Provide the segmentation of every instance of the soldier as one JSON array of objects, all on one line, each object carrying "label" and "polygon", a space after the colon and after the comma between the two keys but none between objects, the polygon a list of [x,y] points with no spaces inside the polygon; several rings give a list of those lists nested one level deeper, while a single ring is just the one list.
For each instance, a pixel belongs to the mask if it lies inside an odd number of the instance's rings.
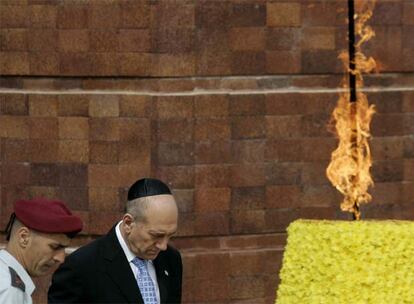
[{"label": "soldier", "polygon": [[55,200],[51,201],[44,199],[36,199],[32,200],[20,200],[15,202],[14,211],[6,228],[7,238],[8,242],[6,248],[0,251],[0,303],[32,304],[31,294],[34,292],[35,286],[31,278],[45,275],[55,270],[65,260],[65,248],[70,244],[70,240],[79,232],[82,230],[82,222],[80,218],[72,214],[63,202]]}]

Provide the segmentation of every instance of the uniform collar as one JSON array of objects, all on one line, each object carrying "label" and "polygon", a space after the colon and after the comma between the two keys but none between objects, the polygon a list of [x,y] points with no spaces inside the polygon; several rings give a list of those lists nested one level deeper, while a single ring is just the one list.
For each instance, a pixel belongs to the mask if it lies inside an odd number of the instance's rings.
[{"label": "uniform collar", "polygon": [[1,250],[0,251],[0,259],[4,261],[7,265],[14,269],[24,283],[26,288],[25,292],[29,295],[30,295],[34,292],[35,286],[31,278],[27,272],[19,262],[7,251],[3,249]]}]

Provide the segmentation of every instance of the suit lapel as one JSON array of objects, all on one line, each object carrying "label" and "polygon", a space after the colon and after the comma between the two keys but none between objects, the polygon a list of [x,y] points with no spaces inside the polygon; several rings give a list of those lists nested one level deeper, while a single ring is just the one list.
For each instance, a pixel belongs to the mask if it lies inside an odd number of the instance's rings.
[{"label": "suit lapel", "polygon": [[107,236],[107,241],[105,245],[104,253],[106,264],[106,269],[108,274],[113,280],[116,285],[117,285],[129,302],[134,303],[144,303],[134,276],[132,271],[117,239],[115,231],[115,227],[113,227]]},{"label": "suit lapel", "polygon": [[156,272],[158,285],[160,293],[160,302],[162,303],[166,303],[166,301],[168,293],[167,283],[168,277],[168,273],[165,268],[163,263],[162,262],[158,256],[154,261],[154,265]]}]

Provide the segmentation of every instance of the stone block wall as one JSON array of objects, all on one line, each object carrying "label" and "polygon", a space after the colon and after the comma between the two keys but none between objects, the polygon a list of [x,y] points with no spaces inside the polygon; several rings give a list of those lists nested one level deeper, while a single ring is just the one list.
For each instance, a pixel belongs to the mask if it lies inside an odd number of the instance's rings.
[{"label": "stone block wall", "polygon": [[[32,0],[3,0],[1,14],[1,57],[2,73],[9,75],[112,76],[178,76],[296,74],[337,73],[342,71],[337,56],[338,50],[346,48],[347,22],[347,2],[342,0],[291,0],[225,0],[221,1],[201,0],[90,0],[86,1]],[[408,0],[379,0],[371,23],[377,33],[376,42],[369,47],[370,53],[376,56],[381,63],[381,71],[413,71],[413,45],[411,37],[413,33],[413,3]]]},{"label": "stone block wall", "polygon": [[[327,8],[325,3],[310,3],[298,1],[214,1],[172,0],[162,1],[132,0],[120,1],[93,0],[87,1],[4,1],[2,12],[3,65],[7,74],[30,75],[58,75],[85,76],[89,75],[112,76],[176,76],[293,73],[313,73],[319,69],[311,64],[315,59],[324,58],[331,61],[321,65],[323,70],[332,71],[339,67],[335,59],[336,37],[345,31],[345,2],[331,0]],[[321,11],[328,12],[329,16],[315,18]],[[306,39],[302,39],[302,33],[306,33]]]},{"label": "stone block wall", "polygon": [[[337,140],[328,130],[329,116],[336,104],[343,71],[338,56],[339,51],[347,47],[346,1],[326,0],[151,0],[139,1],[117,0],[56,1],[48,0],[0,0],[0,203],[0,225],[6,225],[14,200],[23,197],[47,196],[63,199],[85,220],[86,228],[73,244],[78,247],[107,232],[121,216],[128,186],[139,177],[152,176],[163,179],[172,187],[180,208],[179,232],[173,243],[182,250],[184,261],[184,303],[274,303],[287,224],[298,218],[347,219],[351,217],[339,210],[340,196],[327,180],[324,173]],[[373,174],[374,178],[373,203],[363,208],[363,218],[414,219],[414,54],[413,35],[414,5],[410,0],[379,0],[371,23],[378,34],[364,49],[380,63],[381,73],[366,78],[368,100],[376,105],[377,111],[372,123]],[[35,303],[44,303],[49,277],[38,281]],[[0,243],[5,241],[2,233]]]}]

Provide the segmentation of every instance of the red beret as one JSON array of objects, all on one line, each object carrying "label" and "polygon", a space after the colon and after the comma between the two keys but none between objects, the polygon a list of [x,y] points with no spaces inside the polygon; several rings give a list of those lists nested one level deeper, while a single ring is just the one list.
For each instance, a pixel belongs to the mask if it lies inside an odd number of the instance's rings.
[{"label": "red beret", "polygon": [[14,209],[17,218],[25,225],[30,228],[40,232],[51,233],[76,233],[82,230],[83,225],[81,219],[77,216],[73,215],[63,202],[55,200],[52,201],[41,198],[30,200],[20,200],[15,202]]}]

